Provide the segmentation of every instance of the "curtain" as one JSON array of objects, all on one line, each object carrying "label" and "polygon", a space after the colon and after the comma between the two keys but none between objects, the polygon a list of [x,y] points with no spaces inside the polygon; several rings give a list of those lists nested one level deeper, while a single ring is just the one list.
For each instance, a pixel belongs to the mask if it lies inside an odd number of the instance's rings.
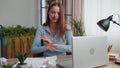
[{"label": "curtain", "polygon": [[[73,0],[73,19],[77,21],[81,21],[82,26],[79,27],[82,27],[82,30],[85,31],[84,22],[84,0]],[[86,35],[86,33],[83,34]]]},{"label": "curtain", "polygon": [[82,4],[82,0],[74,0],[73,5],[74,9],[73,7],[73,18],[76,20],[81,20],[82,18],[82,6],[83,8]]}]

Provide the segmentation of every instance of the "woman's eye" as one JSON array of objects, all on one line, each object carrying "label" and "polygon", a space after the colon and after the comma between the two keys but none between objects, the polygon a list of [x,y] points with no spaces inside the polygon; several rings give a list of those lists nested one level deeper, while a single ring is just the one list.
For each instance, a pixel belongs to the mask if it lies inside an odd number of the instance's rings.
[{"label": "woman's eye", "polygon": [[51,13],[55,13],[55,11],[51,11]]}]

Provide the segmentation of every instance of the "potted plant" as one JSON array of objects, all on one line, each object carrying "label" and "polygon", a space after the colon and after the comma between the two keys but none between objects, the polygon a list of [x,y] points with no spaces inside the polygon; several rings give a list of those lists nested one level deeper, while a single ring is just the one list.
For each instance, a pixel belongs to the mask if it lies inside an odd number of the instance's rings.
[{"label": "potted plant", "polygon": [[71,27],[72,25],[73,35],[76,36],[84,36],[85,34],[84,28],[82,24],[81,19],[80,21],[76,20],[73,19],[72,22]]},{"label": "potted plant", "polygon": [[18,63],[17,68],[28,68],[27,65],[28,64],[24,62],[26,59],[28,55],[27,53],[17,53],[16,56],[20,63]]},{"label": "potted plant", "polygon": [[[7,58],[15,58],[16,57],[16,53],[22,52],[26,52],[29,51],[32,45],[33,39],[34,41],[34,37],[36,30],[36,28],[34,27],[26,27],[19,25],[15,25],[17,26],[6,26],[8,27],[2,26],[2,33],[3,39],[3,43],[5,46],[4,45],[2,50],[4,50],[1,52],[5,52],[2,54]],[[33,56],[31,52],[28,56],[31,57]]]},{"label": "potted plant", "polygon": [[54,1],[57,1],[55,0],[46,0],[46,2],[48,6]]},{"label": "potted plant", "polygon": [[5,64],[1,67],[4,68],[12,68],[12,65],[8,64]]}]

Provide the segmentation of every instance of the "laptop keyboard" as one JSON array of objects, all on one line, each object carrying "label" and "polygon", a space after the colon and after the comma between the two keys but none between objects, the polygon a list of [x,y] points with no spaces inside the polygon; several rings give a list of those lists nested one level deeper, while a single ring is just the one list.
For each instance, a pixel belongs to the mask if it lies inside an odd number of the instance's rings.
[{"label": "laptop keyboard", "polygon": [[57,68],[72,68],[73,66],[72,67],[73,63],[72,65],[72,60],[68,60],[64,61],[61,61],[57,62]]}]

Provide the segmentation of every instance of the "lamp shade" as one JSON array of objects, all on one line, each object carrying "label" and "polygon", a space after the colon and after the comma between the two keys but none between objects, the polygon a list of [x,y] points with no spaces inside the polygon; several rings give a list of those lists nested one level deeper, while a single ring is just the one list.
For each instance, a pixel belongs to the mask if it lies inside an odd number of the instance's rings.
[{"label": "lamp shade", "polygon": [[108,31],[110,23],[110,21],[106,19],[102,19],[104,20],[101,20],[97,23],[99,27],[105,31]]},{"label": "lamp shade", "polygon": [[97,22],[97,25],[102,29],[105,31],[108,31],[110,24],[111,19],[112,21],[112,16],[114,15],[110,16],[106,19],[103,19]]}]

